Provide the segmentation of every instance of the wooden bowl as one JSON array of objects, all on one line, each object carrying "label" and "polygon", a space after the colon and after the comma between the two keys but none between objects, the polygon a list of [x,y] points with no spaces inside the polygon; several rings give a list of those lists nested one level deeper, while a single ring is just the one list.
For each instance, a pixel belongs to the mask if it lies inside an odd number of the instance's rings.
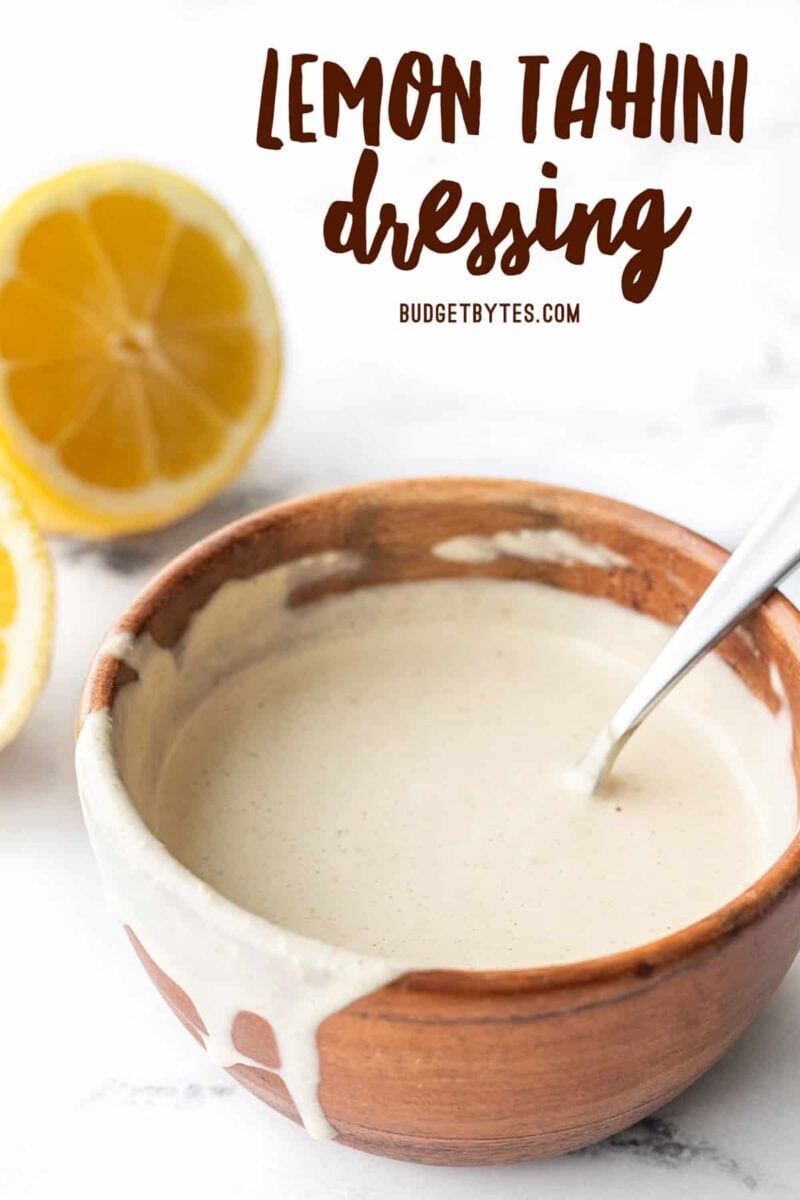
[{"label": "wooden bowl", "polygon": [[[796,837],[777,862],[751,887],[702,921],[649,944],[601,958],[548,968],[488,971],[432,970],[407,974],[328,1017],[319,1027],[320,1101],[341,1142],[375,1153],[427,1163],[473,1164],[512,1161],[556,1154],[602,1139],[647,1115],[691,1084],[733,1044],[771,996],[800,948],[800,837]],[[193,614],[223,582],[332,549],[356,551],[363,562],[357,573],[309,584],[292,602],[310,603],[327,592],[391,581],[474,576],[531,580],[610,599],[670,623],[678,622],[726,559],[725,551],[675,524],[618,502],[569,490],[521,482],[466,479],[432,479],[365,485],[286,503],[239,521],[189,550],[162,572],[118,622],[116,633],[149,633],[160,645],[175,645]],[[731,636],[719,649],[762,703],[776,707],[769,666],[777,668],[793,719],[795,775],[800,769],[800,613],[776,594],[748,620],[749,638]],[[510,557],[472,565],[435,557],[431,546],[459,535],[558,527],[625,557],[629,567],[534,561]],[[122,857],[104,854],[105,815],[119,802],[90,780],[83,789],[93,843],[106,875],[147,869],[146,856],[162,855],[154,904],[192,905],[176,882],[180,867],[141,823]],[[270,1106],[297,1120],[268,1021],[244,1009],[233,1019],[233,1040],[246,1062],[229,1066],[232,1074]],[[110,652],[111,639],[95,660],[84,691],[79,727],[94,710],[107,709],[133,673]],[[202,1042],[206,1031],[202,1015],[180,977],[169,978],[130,929],[131,941],[154,982],[185,1026]],[[213,908],[192,914],[197,939],[226,936]]]}]

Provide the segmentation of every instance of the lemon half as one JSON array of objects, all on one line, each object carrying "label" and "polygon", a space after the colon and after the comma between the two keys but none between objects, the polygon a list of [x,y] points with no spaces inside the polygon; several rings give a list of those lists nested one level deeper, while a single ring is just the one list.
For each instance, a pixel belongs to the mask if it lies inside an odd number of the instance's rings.
[{"label": "lemon half", "polygon": [[9,480],[0,475],[0,748],[6,745],[17,733],[28,716],[46,679],[50,660],[54,611],[54,589],[51,565],[45,543],[35,527],[21,496]]},{"label": "lemon half", "polygon": [[274,410],[280,375],[280,338],[274,297],[256,255],[225,210],[195,185],[176,175],[144,164],[121,162],[82,167],[49,180],[20,197],[0,220],[0,462],[19,484],[39,522],[48,530],[100,537],[156,528],[197,509],[240,471]]}]

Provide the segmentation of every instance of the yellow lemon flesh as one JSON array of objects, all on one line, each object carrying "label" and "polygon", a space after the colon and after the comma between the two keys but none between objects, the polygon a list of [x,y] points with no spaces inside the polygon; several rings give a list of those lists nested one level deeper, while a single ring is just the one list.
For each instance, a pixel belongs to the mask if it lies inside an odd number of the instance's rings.
[{"label": "yellow lemon flesh", "polygon": [[49,530],[101,537],[156,528],[194,510],[219,491],[241,469],[274,410],[280,375],[280,340],[274,299],[258,259],[226,212],[199,188],[176,175],[140,163],[109,163],[79,168],[44,183],[22,196],[0,220],[0,463],[16,480],[41,524]]},{"label": "yellow lemon flesh", "polygon": [[19,493],[9,480],[0,475],[0,749],[10,742],[25,721],[46,679],[50,658],[54,609],[54,586],[49,556],[43,540],[35,527]]}]

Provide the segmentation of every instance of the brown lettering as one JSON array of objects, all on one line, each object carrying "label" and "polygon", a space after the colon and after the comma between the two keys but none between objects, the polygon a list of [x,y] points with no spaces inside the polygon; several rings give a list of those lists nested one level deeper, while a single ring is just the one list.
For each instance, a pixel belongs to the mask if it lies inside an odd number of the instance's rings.
[{"label": "brown lettering", "polygon": [[649,137],[651,132],[654,97],[654,52],[649,44],[641,43],[638,51],[635,82],[633,89],[628,88],[628,54],[624,51],[619,51],[616,58],[612,87],[606,94],[611,103],[611,126],[616,129],[624,129],[627,121],[628,106],[632,104],[634,113],[632,131],[634,137]]},{"label": "brown lettering", "polygon": [[[582,138],[593,137],[599,104],[601,81],[601,64],[598,56],[587,52],[579,52],[570,61],[562,74],[557,93],[554,117],[554,130],[557,137],[563,139],[570,138],[572,124],[579,124]],[[583,80],[583,105],[576,108],[576,93]]]},{"label": "brown lettering", "polygon": [[541,67],[549,61],[548,56],[521,56],[518,61],[523,65],[522,114],[522,135],[524,143],[532,143],[536,140],[541,76]]},{"label": "brown lettering", "polygon": [[309,54],[297,54],[292,56],[288,90],[289,124],[289,133],[292,140],[298,142],[316,142],[316,134],[304,129],[304,115],[313,111],[313,105],[305,103],[303,99],[303,86],[302,73],[304,65],[317,61],[317,55]]},{"label": "brown lettering", "polygon": [[380,60],[373,56],[368,59],[357,81],[353,83],[348,75],[338,63],[327,61],[323,63],[323,111],[324,131],[327,136],[335,138],[338,134],[341,101],[351,110],[361,104],[363,138],[366,145],[377,147],[380,143],[380,114],[383,86],[382,66]]}]

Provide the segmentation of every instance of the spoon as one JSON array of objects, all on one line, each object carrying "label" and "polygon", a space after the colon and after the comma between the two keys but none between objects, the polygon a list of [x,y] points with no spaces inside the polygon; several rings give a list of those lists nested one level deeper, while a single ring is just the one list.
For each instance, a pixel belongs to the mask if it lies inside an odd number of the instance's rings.
[{"label": "spoon", "polygon": [[602,789],[619,754],[641,723],[692,667],[744,618],[758,603],[800,563],[800,480],[795,476],[780,490],[696,603],[575,769],[575,774],[589,794],[596,794]]}]

